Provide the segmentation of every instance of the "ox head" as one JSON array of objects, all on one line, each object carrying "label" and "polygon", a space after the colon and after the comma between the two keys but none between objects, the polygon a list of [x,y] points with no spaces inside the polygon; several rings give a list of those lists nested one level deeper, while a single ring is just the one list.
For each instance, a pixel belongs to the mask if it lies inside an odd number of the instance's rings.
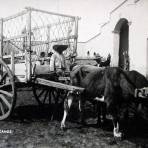
[{"label": "ox head", "polygon": [[76,68],[71,72],[71,76],[72,84],[75,85],[85,88],[85,89],[88,95],[89,94],[92,98],[92,96],[96,97],[99,94],[103,92],[104,86],[104,68],[101,68],[90,65],[84,65],[86,66],[82,65],[84,66],[80,66]]}]

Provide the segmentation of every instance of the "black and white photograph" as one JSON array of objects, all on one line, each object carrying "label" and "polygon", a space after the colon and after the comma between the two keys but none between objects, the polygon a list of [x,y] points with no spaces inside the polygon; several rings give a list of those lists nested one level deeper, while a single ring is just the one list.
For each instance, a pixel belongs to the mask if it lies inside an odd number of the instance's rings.
[{"label": "black and white photograph", "polygon": [[0,0],[0,148],[148,148],[148,0]]}]

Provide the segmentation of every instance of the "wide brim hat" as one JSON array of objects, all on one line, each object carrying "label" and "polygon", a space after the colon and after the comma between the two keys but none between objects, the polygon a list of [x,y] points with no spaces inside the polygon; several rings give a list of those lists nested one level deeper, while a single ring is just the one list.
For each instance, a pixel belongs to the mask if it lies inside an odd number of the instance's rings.
[{"label": "wide brim hat", "polygon": [[53,47],[53,51],[54,50],[58,52],[61,52],[67,49],[68,47],[68,45],[54,45]]},{"label": "wide brim hat", "polygon": [[102,58],[98,52],[95,56],[95,59],[99,59]]}]

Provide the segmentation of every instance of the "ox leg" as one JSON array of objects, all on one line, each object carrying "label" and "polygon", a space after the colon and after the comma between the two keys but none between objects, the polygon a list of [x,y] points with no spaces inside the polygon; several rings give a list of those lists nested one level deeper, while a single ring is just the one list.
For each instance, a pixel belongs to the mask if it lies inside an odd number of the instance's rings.
[{"label": "ox leg", "polygon": [[80,120],[81,124],[86,125],[85,118],[85,99],[83,99],[83,96],[81,96],[79,102],[80,118]]},{"label": "ox leg", "polygon": [[78,100],[79,106],[80,116],[80,120],[81,124],[85,125],[85,101],[82,101],[81,97],[79,97],[79,102]]},{"label": "ox leg", "polygon": [[119,130],[119,121],[117,117],[113,116],[113,123],[114,129],[113,130],[113,134],[115,138],[122,138],[123,135],[122,134]]},{"label": "ox leg", "polygon": [[106,103],[104,101],[104,96],[100,97],[96,97],[95,99],[97,102],[97,110],[98,116],[97,125],[99,126],[104,124],[106,120]]},{"label": "ox leg", "polygon": [[106,120],[106,104],[107,103],[98,101],[97,104],[98,108],[97,109],[98,115],[97,126],[101,126],[105,124]]},{"label": "ox leg", "polygon": [[61,129],[64,129],[66,127],[65,124],[68,113],[72,104],[73,98],[73,94],[69,93],[68,93],[67,97],[64,101],[64,113],[63,118],[61,122]]},{"label": "ox leg", "polygon": [[97,125],[99,128],[101,125],[101,102],[99,100],[97,103],[97,110],[98,114]]},{"label": "ox leg", "polygon": [[101,102],[101,112],[102,116],[101,121],[103,125],[106,121],[106,113],[107,115],[106,107],[106,103],[105,102]]},{"label": "ox leg", "polygon": [[114,137],[117,138],[121,139],[123,135],[122,134],[119,130],[119,118],[118,114],[119,108],[117,106],[116,102],[113,101],[113,98],[107,97],[106,98],[106,105],[108,113],[110,113],[111,117],[112,115],[113,128],[114,126],[113,133]]}]

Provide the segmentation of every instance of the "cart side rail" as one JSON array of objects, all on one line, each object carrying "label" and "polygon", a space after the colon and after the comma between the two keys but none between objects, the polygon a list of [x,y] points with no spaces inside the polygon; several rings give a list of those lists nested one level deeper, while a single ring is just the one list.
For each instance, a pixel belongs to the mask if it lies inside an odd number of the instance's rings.
[{"label": "cart side rail", "polygon": [[[68,45],[68,46],[67,50],[63,52],[68,60],[70,56],[71,57],[74,57],[70,55],[77,55],[77,49],[78,27],[78,23],[79,17],[51,12],[43,10],[28,7],[23,11],[9,17],[0,19],[0,57],[1,57],[7,61],[10,61],[10,59],[12,55],[11,53],[13,52],[14,58],[14,65],[18,63],[22,63],[22,60],[24,60],[24,64],[26,65],[25,70],[25,77],[26,81],[30,81],[32,74],[32,68],[35,62],[33,61],[39,61],[42,52],[45,52],[45,57],[46,59],[49,55],[50,57],[50,52],[52,52],[53,46],[56,44],[64,44]],[[11,69],[14,70],[16,69]]]}]

